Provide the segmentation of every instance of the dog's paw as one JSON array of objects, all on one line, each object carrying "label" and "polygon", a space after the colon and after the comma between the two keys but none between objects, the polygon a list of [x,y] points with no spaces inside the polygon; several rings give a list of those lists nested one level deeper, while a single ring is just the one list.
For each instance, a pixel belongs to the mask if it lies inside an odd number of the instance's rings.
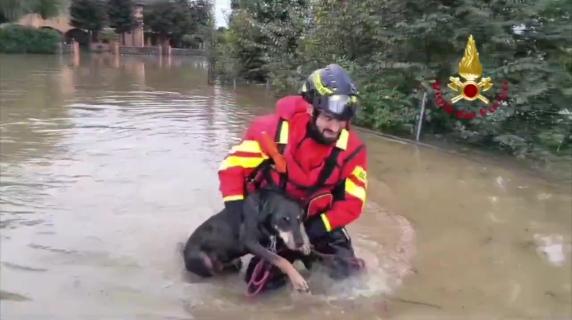
[{"label": "dog's paw", "polygon": [[311,248],[310,244],[306,244],[308,245],[303,245],[300,249],[299,251],[303,254],[305,255],[309,255],[311,252]]},{"label": "dog's paw", "polygon": [[294,288],[297,292],[301,292],[306,293],[310,291],[307,281],[303,278],[304,277],[297,272],[291,276],[290,279]]},{"label": "dog's paw", "polygon": [[296,290],[297,293],[302,294],[311,294],[311,292],[309,288],[304,289]]}]

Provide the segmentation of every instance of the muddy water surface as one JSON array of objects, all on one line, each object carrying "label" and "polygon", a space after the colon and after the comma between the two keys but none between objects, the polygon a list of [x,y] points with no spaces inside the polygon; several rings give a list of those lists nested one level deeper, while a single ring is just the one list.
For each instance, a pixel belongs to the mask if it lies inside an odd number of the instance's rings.
[{"label": "muddy water surface", "polygon": [[82,57],[79,64],[64,56],[0,56],[0,241],[0,314],[3,319],[207,319],[211,318],[264,319],[318,318],[343,319],[563,319],[572,317],[571,271],[572,186],[549,181],[509,167],[500,167],[485,160],[455,155],[382,138],[367,132],[359,133],[368,144],[370,162],[368,203],[362,218],[349,228],[358,253],[368,262],[368,274],[339,283],[331,283],[318,272],[307,275],[315,293],[310,297],[293,296],[287,290],[253,301],[245,300],[242,278],[235,275],[207,281],[190,278],[184,271],[177,247],[199,223],[222,207],[215,170],[231,145],[239,139],[249,118],[271,110],[274,99],[260,87],[236,88],[206,85],[206,65],[202,59],[164,59],[149,57]]}]

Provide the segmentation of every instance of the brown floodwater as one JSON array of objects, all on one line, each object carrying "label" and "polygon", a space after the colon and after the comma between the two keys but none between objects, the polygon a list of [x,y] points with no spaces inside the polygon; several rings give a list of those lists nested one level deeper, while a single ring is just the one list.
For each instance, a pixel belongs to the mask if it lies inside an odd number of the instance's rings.
[{"label": "brown floodwater", "polygon": [[233,87],[207,84],[207,66],[203,58],[83,56],[77,61],[65,56],[0,55],[0,318],[5,319],[292,319],[486,319],[570,319],[572,315],[571,256],[572,244],[572,185],[542,177],[515,167],[481,157],[453,154],[359,131],[369,148],[369,188],[367,205],[361,218],[349,228],[357,253],[367,261],[367,273],[335,284],[320,272],[304,273],[312,288],[312,296],[293,295],[288,288],[250,301],[244,295],[243,273],[203,281],[185,273],[179,248],[196,226],[223,207],[215,171],[231,146],[239,140],[250,118],[272,110],[275,98],[261,86]]}]

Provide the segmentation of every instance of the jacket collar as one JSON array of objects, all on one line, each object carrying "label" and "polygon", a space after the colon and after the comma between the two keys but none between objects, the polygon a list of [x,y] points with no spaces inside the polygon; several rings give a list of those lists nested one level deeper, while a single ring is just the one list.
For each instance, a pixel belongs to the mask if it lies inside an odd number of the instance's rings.
[{"label": "jacket collar", "polygon": [[346,129],[342,129],[336,143],[336,147],[345,151],[347,148],[348,143],[349,139],[349,131]]}]

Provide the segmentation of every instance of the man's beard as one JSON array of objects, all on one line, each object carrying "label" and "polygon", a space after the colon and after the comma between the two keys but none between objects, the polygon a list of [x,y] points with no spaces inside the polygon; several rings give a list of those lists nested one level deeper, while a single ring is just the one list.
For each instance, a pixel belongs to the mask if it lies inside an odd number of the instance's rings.
[{"label": "man's beard", "polygon": [[309,136],[317,142],[321,144],[328,145],[330,145],[336,142],[338,138],[337,136],[332,138],[325,137],[322,132],[320,132],[315,123],[315,121],[313,121],[308,124],[308,132]]}]

